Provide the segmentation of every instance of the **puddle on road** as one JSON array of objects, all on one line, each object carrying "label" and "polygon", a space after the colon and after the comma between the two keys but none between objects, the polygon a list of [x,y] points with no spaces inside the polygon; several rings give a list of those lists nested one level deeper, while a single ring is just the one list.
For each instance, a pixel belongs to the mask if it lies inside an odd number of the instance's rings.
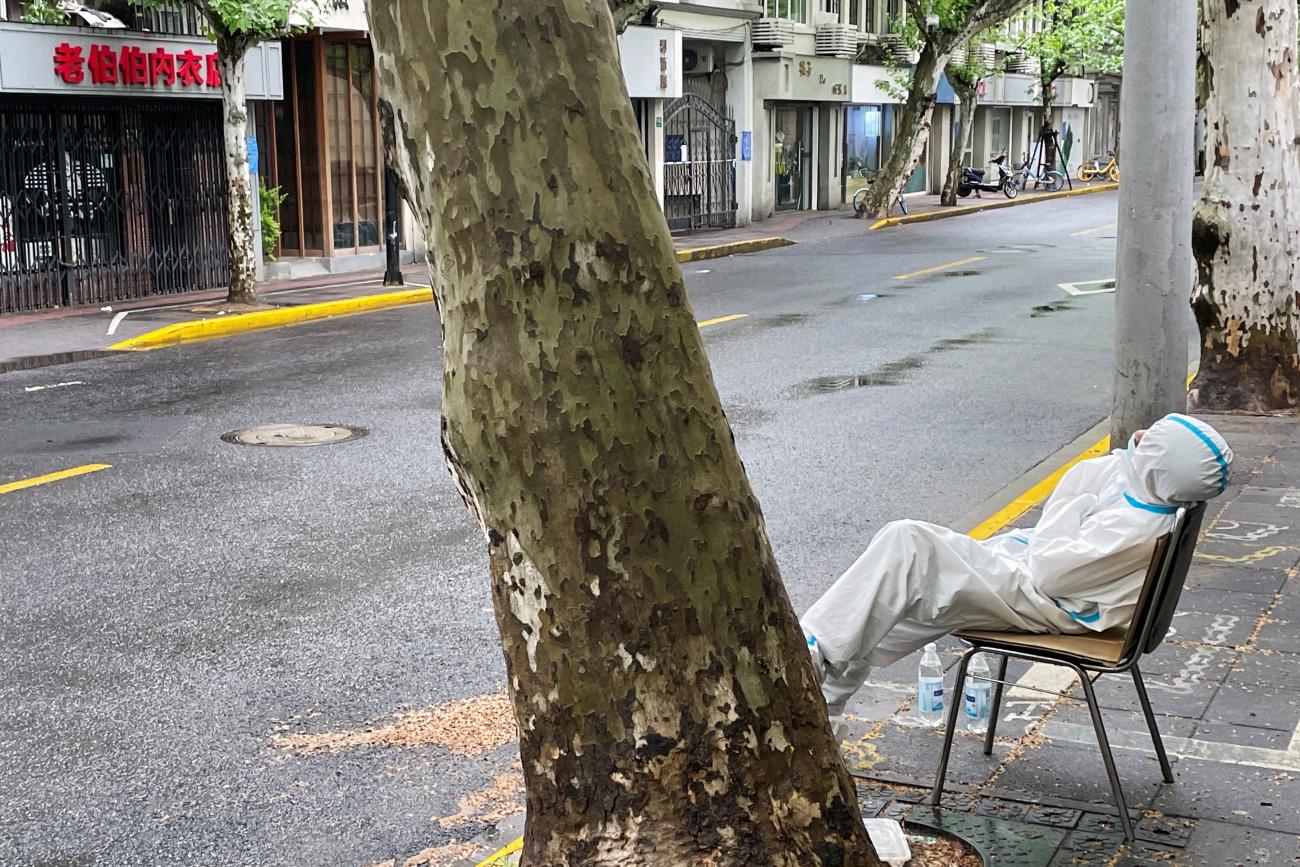
[{"label": "puddle on road", "polygon": [[756,318],[751,320],[752,324],[762,328],[770,328],[790,326],[802,323],[806,321],[810,318],[809,314],[801,313],[788,313]]},{"label": "puddle on road", "polygon": [[994,341],[998,333],[996,328],[985,328],[963,337],[938,340],[931,347],[931,352],[947,352],[976,345],[987,344]]},{"label": "puddle on road", "polygon": [[949,338],[936,341],[923,353],[909,355],[864,374],[824,376],[808,380],[793,387],[794,395],[803,396],[838,392],[857,388],[888,387],[904,384],[909,374],[924,367],[929,356],[994,342],[999,333],[998,328],[988,327],[957,338]]},{"label": "puddle on road", "polygon": [[0,361],[0,374],[5,373],[36,369],[45,367],[96,359],[121,354],[121,351],[103,350],[80,350],[74,351],[41,355],[26,356]]},{"label": "puddle on road", "polygon": [[884,365],[869,373],[845,376],[828,376],[815,378],[807,381],[797,388],[808,393],[821,393],[834,392],[857,388],[901,385],[908,372],[924,367],[924,359],[920,356],[913,355]]},{"label": "puddle on road", "polygon": [[1060,302],[1054,302],[1033,307],[1028,318],[1041,318],[1057,312],[1076,310],[1075,305],[1069,301],[1064,301]]}]

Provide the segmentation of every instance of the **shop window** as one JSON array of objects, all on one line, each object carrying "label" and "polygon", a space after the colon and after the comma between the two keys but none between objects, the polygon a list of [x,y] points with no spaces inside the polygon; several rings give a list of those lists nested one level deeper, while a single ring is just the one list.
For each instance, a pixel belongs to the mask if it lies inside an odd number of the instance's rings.
[{"label": "shop window", "polygon": [[856,105],[845,108],[845,195],[850,197],[873,180],[881,165],[883,126],[882,105]]},{"label": "shop window", "polygon": [[806,23],[806,0],[766,0],[767,17],[786,19],[799,23]]},{"label": "shop window", "polygon": [[327,141],[330,157],[330,180],[333,248],[337,252],[377,246],[381,243],[380,221],[379,164],[373,54],[369,45],[350,43],[325,43],[326,113]]}]

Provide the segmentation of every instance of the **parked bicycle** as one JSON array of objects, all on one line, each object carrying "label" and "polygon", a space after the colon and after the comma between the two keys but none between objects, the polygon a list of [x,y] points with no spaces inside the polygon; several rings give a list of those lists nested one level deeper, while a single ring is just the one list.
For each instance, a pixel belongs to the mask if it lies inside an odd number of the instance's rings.
[{"label": "parked bicycle", "polygon": [[1032,169],[1028,161],[1012,174],[1011,183],[1015,184],[1019,190],[1024,190],[1031,181],[1036,188],[1040,188],[1047,192],[1052,193],[1060,191],[1064,186],[1066,181],[1065,177],[1061,172],[1053,170],[1040,175]]},{"label": "parked bicycle", "polygon": [[[854,195],[852,201],[852,206],[856,214],[860,216],[866,211],[866,201],[871,185],[875,183],[879,174],[873,171],[863,170],[867,172],[861,176],[868,180],[867,185],[859,189]],[[900,195],[892,204],[898,207],[903,215],[907,215],[908,211],[905,198]]]},{"label": "parked bicycle", "polygon": [[1077,176],[1080,181],[1089,182],[1095,178],[1104,176],[1113,182],[1117,182],[1121,179],[1118,163],[1114,151],[1109,151],[1108,160],[1104,165],[1099,158],[1094,158],[1081,164],[1077,170]]}]

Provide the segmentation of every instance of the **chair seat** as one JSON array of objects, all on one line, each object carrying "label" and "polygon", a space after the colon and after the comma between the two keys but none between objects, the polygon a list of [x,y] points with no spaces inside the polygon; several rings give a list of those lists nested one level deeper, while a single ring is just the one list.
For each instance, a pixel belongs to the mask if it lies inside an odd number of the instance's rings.
[{"label": "chair seat", "polygon": [[1104,664],[1113,665],[1123,659],[1128,629],[1124,627],[1117,627],[1104,632],[1076,635],[1027,633],[975,630],[965,630],[955,633],[956,637],[980,646],[996,647],[1003,646],[1011,648],[1080,657]]}]

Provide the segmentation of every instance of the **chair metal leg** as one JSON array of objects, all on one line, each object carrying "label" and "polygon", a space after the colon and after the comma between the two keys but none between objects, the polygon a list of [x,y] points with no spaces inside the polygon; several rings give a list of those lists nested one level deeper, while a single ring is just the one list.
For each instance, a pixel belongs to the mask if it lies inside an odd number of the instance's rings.
[{"label": "chair metal leg", "polygon": [[997,725],[1000,713],[1000,707],[1008,663],[1008,655],[1001,654],[1000,661],[990,709],[990,714],[983,751],[986,756],[991,755],[995,738]]},{"label": "chair metal leg", "polygon": [[1138,667],[1134,665],[1131,670],[1136,692],[1140,700],[1156,753],[1166,783],[1174,783],[1175,779],[1156,722],[1145,685]]},{"label": "chair metal leg", "polygon": [[1100,749],[1109,779],[1125,838],[1130,842],[1136,839],[1111,749],[1105,730],[1099,706],[1092,683],[1086,671],[1077,666],[1071,666],[1080,676]]},{"label": "chair metal leg", "polygon": [[952,695],[953,699],[948,709],[946,730],[934,787],[930,799],[931,806],[939,806],[946,777],[950,753],[958,721],[958,714],[962,704],[963,689],[968,666],[972,658],[977,651],[973,649],[963,655],[959,665]]}]

